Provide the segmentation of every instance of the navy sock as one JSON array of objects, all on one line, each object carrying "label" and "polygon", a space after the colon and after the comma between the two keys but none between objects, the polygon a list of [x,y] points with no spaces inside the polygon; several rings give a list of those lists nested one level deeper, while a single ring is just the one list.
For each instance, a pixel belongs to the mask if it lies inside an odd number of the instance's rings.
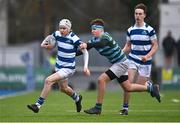
[{"label": "navy sock", "polygon": [[74,101],[77,102],[79,99],[79,97],[77,93],[75,91],[71,96]]},{"label": "navy sock", "polygon": [[124,103],[123,105],[123,109],[129,110],[128,109],[129,106],[128,103]]},{"label": "navy sock", "polygon": [[95,108],[99,109],[100,111],[102,108],[102,104],[100,103],[96,103]]},{"label": "navy sock", "polygon": [[39,97],[37,101],[38,104],[41,105],[44,103],[45,99],[41,97]]},{"label": "navy sock", "polygon": [[147,87],[147,91],[150,92],[152,92],[153,87],[152,89],[152,84],[149,80],[147,83],[148,83]]}]

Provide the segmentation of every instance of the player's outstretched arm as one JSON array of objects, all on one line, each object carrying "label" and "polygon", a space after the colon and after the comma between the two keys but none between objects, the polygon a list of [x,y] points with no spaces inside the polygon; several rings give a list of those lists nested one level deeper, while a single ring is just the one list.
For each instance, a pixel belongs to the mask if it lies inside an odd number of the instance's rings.
[{"label": "player's outstretched arm", "polygon": [[[87,48],[85,49],[89,50],[93,48],[101,48],[108,45],[109,41],[105,39],[103,40],[99,41],[101,42],[86,43],[82,43],[80,46],[81,49]],[[76,55],[77,56],[82,55],[83,54],[81,50],[77,50]]]},{"label": "player's outstretched arm", "polygon": [[82,49],[82,51],[84,55],[84,73],[88,76],[90,76],[90,70],[88,68],[89,57],[89,53],[88,53],[87,49]]}]

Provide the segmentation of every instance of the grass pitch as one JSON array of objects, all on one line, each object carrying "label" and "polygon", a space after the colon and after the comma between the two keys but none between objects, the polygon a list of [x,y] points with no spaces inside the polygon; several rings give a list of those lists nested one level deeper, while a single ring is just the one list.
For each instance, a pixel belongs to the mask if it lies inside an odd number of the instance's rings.
[{"label": "grass pitch", "polygon": [[129,114],[128,116],[122,116],[119,114],[119,110],[122,103],[122,92],[120,91],[110,92],[106,92],[103,106],[103,110],[101,115],[89,115],[84,113],[83,110],[91,107],[95,105],[96,99],[96,92],[80,92],[83,97],[82,103],[83,107],[82,111],[78,114],[75,110],[75,105],[71,98],[70,98],[64,94],[57,91],[51,91],[45,103],[38,114],[36,114],[31,111],[27,109],[26,104],[30,104],[35,102],[39,96],[40,92],[35,92],[24,95],[5,98],[0,100],[0,122],[180,122],[180,91],[165,91],[161,92],[162,94],[162,102],[158,103],[155,99],[151,97],[146,93],[132,93],[131,98]]}]

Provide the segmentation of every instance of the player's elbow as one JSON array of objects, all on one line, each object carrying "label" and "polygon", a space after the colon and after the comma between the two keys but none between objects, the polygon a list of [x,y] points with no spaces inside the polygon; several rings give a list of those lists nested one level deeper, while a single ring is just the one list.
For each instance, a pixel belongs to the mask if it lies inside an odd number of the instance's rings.
[{"label": "player's elbow", "polygon": [[39,46],[42,48],[44,48],[44,45],[42,44]]}]

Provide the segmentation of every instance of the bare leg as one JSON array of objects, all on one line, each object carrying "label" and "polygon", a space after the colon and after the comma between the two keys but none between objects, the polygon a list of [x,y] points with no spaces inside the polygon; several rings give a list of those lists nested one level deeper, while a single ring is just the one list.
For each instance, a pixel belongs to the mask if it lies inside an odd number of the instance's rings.
[{"label": "bare leg", "polygon": [[97,103],[101,103],[102,105],[104,96],[106,85],[106,83],[110,81],[110,79],[104,72],[103,75],[102,73],[98,79],[98,90]]},{"label": "bare leg", "polygon": [[128,80],[126,81],[121,84],[124,90],[128,92],[142,92],[147,91],[147,86],[146,85],[134,84],[130,83]]},{"label": "bare leg", "polygon": [[85,113],[90,114],[101,114],[102,106],[103,101],[105,92],[106,84],[106,83],[110,81],[110,78],[105,74],[107,73],[103,73],[103,75],[102,73],[98,79],[98,88],[97,101],[95,105],[95,107],[85,110],[84,111]]},{"label": "bare leg", "polygon": [[72,90],[73,89],[68,86],[68,81],[67,80],[63,80],[63,81],[58,82],[59,88],[60,86],[60,91],[68,95],[69,96],[73,96],[71,95],[75,92]]},{"label": "bare leg", "polygon": [[46,78],[44,85],[44,87],[41,93],[40,97],[44,98],[45,99],[48,95],[49,91],[50,93],[51,87],[55,82],[58,82],[56,81],[60,79],[60,77],[58,73],[55,73]]},{"label": "bare leg", "polygon": [[51,88],[52,85],[59,80],[60,80],[60,75],[59,77],[58,73],[55,73],[51,75],[45,79],[44,87],[42,91],[40,96],[35,104],[27,105],[27,107],[35,113],[38,113],[40,108],[44,102],[47,97],[49,92],[50,92]]},{"label": "bare leg", "polygon": [[[131,83],[135,82],[135,79],[137,72],[135,69],[129,69],[128,74],[129,74],[128,78]],[[142,76],[139,76],[138,74],[136,83],[142,85],[146,85],[147,87],[147,84],[148,78],[146,78]],[[123,103],[129,103],[130,97],[130,93],[126,91],[124,91],[124,94]]]},{"label": "bare leg", "polygon": [[62,80],[64,81],[61,81],[58,83],[60,88],[60,91],[71,97],[75,102],[76,106],[76,111],[79,112],[81,111],[82,107],[81,103],[82,97],[82,96],[77,94],[72,88],[68,86],[68,81],[66,80]]},{"label": "bare leg", "polygon": [[136,83],[142,85],[146,85],[147,87],[148,83],[146,82],[150,79],[148,77],[144,77],[139,75]]},{"label": "bare leg", "polygon": [[[128,106],[130,98],[130,92],[126,91],[125,92],[125,87],[123,87],[124,85],[122,85],[123,83],[121,85],[123,88],[124,89],[123,100],[123,108],[126,107],[127,110],[128,108]],[[135,69],[129,69],[128,72],[128,79],[130,83],[134,82],[135,78],[135,76],[137,72]],[[125,106],[125,105],[126,105],[127,106]]]}]

